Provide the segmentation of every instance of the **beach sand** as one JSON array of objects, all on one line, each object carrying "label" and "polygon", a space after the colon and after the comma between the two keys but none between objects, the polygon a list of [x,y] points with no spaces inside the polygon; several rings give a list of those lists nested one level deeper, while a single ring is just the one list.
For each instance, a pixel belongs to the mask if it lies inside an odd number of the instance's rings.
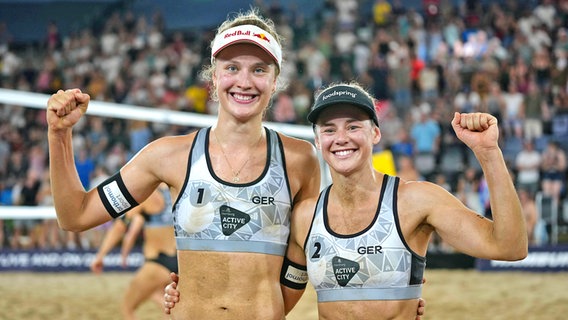
[{"label": "beach sand", "polygon": [[[474,270],[450,270],[435,269],[426,271],[426,283],[423,290],[423,296],[426,301],[426,315],[421,319],[426,320],[466,319],[501,320],[521,319],[525,320],[538,319],[546,320],[565,319],[568,314],[568,273],[482,272]],[[96,275],[89,273],[43,273],[5,272],[0,274],[0,319],[12,320],[17,319],[36,320],[106,320],[119,319],[119,303],[126,287],[132,277],[132,273],[119,272]],[[299,303],[287,318],[289,320],[317,320],[316,299],[314,289],[309,287]],[[144,320],[166,319],[157,305],[148,301],[138,310],[139,319]]]}]

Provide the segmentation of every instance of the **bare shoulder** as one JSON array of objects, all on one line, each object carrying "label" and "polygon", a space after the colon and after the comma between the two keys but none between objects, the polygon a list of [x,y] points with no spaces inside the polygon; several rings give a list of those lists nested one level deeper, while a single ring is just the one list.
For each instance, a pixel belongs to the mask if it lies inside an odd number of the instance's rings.
[{"label": "bare shoulder", "polygon": [[465,208],[459,199],[442,187],[434,183],[425,181],[405,181],[401,180],[397,194],[398,198],[397,205],[398,203],[399,213],[419,213],[423,218],[433,213],[440,212],[452,211]]},{"label": "bare shoulder", "polygon": [[166,182],[170,186],[179,184],[183,176],[178,174],[187,167],[188,156],[196,133],[192,133],[186,135],[161,137],[151,142],[142,149],[123,169],[123,174],[132,171],[134,176],[139,177],[140,172],[149,172],[160,181]]},{"label": "bare shoulder", "polygon": [[157,154],[162,162],[164,161],[173,165],[172,167],[176,167],[182,163],[186,163],[196,134],[195,132],[185,135],[162,137],[149,144],[150,152]]},{"label": "bare shoulder", "polygon": [[195,137],[196,132],[192,132],[192,133],[184,135],[171,136],[167,136],[159,138],[151,142],[147,147],[153,152],[165,152],[167,153],[179,151],[187,151],[191,147]]},{"label": "bare shoulder", "polygon": [[426,206],[429,204],[439,203],[444,197],[453,197],[448,191],[434,183],[426,181],[407,181],[401,179],[399,184],[398,193],[399,204],[402,202],[411,205]]}]

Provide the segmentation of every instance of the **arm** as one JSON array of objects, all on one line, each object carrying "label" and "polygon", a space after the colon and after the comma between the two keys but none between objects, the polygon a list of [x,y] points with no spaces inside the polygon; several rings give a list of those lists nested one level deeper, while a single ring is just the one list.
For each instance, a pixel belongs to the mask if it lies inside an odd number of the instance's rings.
[{"label": "arm", "polygon": [[139,234],[143,228],[145,221],[143,214],[148,214],[150,215],[159,213],[164,209],[165,201],[159,189],[156,189],[142,204],[127,213],[131,218],[131,222],[128,231],[124,237],[121,250],[122,261],[125,266],[127,256],[133,247]]},{"label": "arm", "polygon": [[[293,200],[294,204],[291,219],[291,234],[286,255],[286,257],[293,265],[289,267],[294,269],[294,265],[304,267],[306,266],[305,258],[303,248],[304,241],[311,222],[311,217],[313,214],[313,206],[320,190],[321,179],[320,166],[315,148],[311,143],[302,140],[294,139],[290,139],[289,144],[286,145],[286,154],[287,168],[291,181],[299,181],[299,188]],[[286,314],[288,314],[297,303],[303,294],[305,289],[305,283],[303,288],[294,288],[281,283],[281,288],[284,300]],[[284,263],[283,268],[288,268],[288,264]],[[283,274],[287,271],[282,270]]]},{"label": "arm", "polygon": [[127,227],[125,223],[122,219],[116,219],[110,229],[108,230],[94,259],[91,263],[90,267],[91,271],[97,274],[101,273],[103,270],[103,259],[114,247],[121,239]]},{"label": "arm", "polygon": [[143,228],[145,222],[144,218],[141,214],[137,213],[131,216],[132,218],[128,230],[124,236],[121,248],[122,265],[126,267],[126,260],[128,255],[134,246],[139,234]]},{"label": "arm", "polygon": [[424,205],[429,209],[427,221],[440,235],[444,239],[457,249],[469,255],[486,259],[509,260],[516,260],[523,259],[528,253],[528,244],[525,223],[519,199],[501,151],[498,146],[499,133],[496,119],[492,115],[481,113],[463,114],[455,113],[452,125],[459,139],[467,145],[475,154],[480,164],[486,179],[490,193],[490,201],[493,217],[493,221],[483,218],[467,208],[448,193],[437,187],[422,186],[418,191],[423,194],[419,198],[425,201]]},{"label": "arm", "polygon": [[559,147],[558,150],[558,168],[556,168],[560,171],[565,171],[567,166],[566,161],[566,155],[562,148]]},{"label": "arm", "polygon": [[527,234],[528,238],[531,243],[534,242],[534,233],[538,218],[538,214],[536,206],[533,202],[529,202],[531,203],[526,203],[523,207],[524,214],[526,219]]},{"label": "arm", "polygon": [[[285,311],[287,315],[290,312],[300,299],[304,293],[307,282],[307,270],[305,271],[307,264],[305,253],[303,247],[310,228],[317,198],[313,198],[301,202],[295,206],[291,220],[291,231],[285,259],[282,267],[281,282],[281,288],[285,304]],[[305,276],[305,282],[294,280]],[[290,279],[285,276],[292,273],[295,277]]]},{"label": "arm", "polygon": [[[102,209],[99,215],[93,217],[93,221],[83,228],[75,228],[70,222],[82,218],[75,213],[82,212],[89,198],[80,181],[75,167],[72,143],[72,128],[87,110],[90,99],[89,95],[83,93],[78,89],[65,90],[60,90],[48,99],[46,115],[48,125],[49,165],[54,202],[59,223],[61,228],[72,231],[82,231],[99,224],[109,221],[111,217]],[[76,224],[88,224],[78,220]]]},{"label": "arm", "polygon": [[[87,110],[90,99],[89,95],[83,93],[78,89],[71,89],[65,91],[61,90],[51,96],[47,103],[46,117],[48,125],[49,163],[51,181],[55,208],[59,225],[62,229],[77,232],[83,231],[111,220],[111,216],[105,208],[96,188],[88,192],[83,187],[80,181],[76,170],[72,145],[72,129]],[[151,151],[141,152],[120,171],[127,191],[134,199],[130,206],[135,206],[149,196],[159,183],[159,179],[152,170],[152,166],[159,163],[162,156],[155,148]]]}]

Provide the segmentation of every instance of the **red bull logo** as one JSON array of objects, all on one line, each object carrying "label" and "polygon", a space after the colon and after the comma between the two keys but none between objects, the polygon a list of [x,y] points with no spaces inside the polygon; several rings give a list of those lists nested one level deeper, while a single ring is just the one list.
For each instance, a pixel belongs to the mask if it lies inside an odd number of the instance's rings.
[{"label": "red bull logo", "polygon": [[250,36],[251,34],[250,30],[245,31],[239,30],[233,31],[235,32],[225,34],[224,39],[235,36]]},{"label": "red bull logo", "polygon": [[262,33],[258,34],[254,33],[256,34],[253,34],[253,36],[257,37],[270,43],[270,39],[268,39],[268,37],[264,34]]}]

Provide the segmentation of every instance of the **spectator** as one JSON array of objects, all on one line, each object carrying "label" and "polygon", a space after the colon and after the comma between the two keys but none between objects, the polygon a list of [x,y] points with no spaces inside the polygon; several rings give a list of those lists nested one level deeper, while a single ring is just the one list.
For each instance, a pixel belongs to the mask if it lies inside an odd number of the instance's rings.
[{"label": "spectator", "polygon": [[400,48],[393,53],[394,59],[389,66],[391,71],[390,75],[389,84],[394,106],[399,110],[398,115],[401,119],[405,119],[412,105],[412,92],[411,69],[407,49],[403,48]]},{"label": "spectator", "polygon": [[505,111],[505,100],[504,100],[501,88],[498,82],[494,81],[489,85],[489,91],[486,99],[482,101],[481,111],[487,112],[493,115],[498,119],[499,123],[501,123],[503,118],[503,114]]},{"label": "spectator", "polygon": [[522,133],[524,113],[525,111],[524,101],[524,97],[522,93],[517,89],[516,83],[511,82],[509,85],[508,90],[503,96],[505,110],[503,119],[505,132],[504,132],[506,137],[522,138],[523,134]]},{"label": "spectator", "polygon": [[518,193],[522,208],[525,219],[529,244],[530,245],[541,245],[546,243],[548,239],[545,223],[541,218],[536,205],[535,198],[535,194],[523,188],[518,189]]},{"label": "spectator", "polygon": [[544,195],[552,197],[558,202],[565,184],[565,173],[567,166],[566,152],[560,148],[558,143],[552,140],[547,143],[547,148],[543,151],[541,165],[542,175],[541,184]]},{"label": "spectator", "polygon": [[542,0],[534,9],[533,14],[536,19],[539,23],[544,24],[549,31],[552,31],[554,27],[554,18],[557,12],[557,11],[552,0]]},{"label": "spectator", "polygon": [[90,182],[91,176],[95,168],[95,161],[91,157],[88,152],[86,148],[80,148],[77,152],[78,154],[75,159],[75,163],[82,185],[86,188],[90,187]]},{"label": "spectator", "polygon": [[89,129],[85,137],[86,139],[86,147],[91,158],[97,163],[104,161],[104,157],[107,151],[109,140],[108,132],[104,126],[103,118],[99,117],[91,117],[88,119],[89,125]]},{"label": "spectator", "polygon": [[418,119],[410,128],[410,133],[415,149],[415,164],[418,171],[428,179],[430,174],[435,170],[437,154],[439,150],[441,131],[439,124],[432,118],[431,114],[432,110],[429,104],[425,103],[417,109]]},{"label": "spectator", "polygon": [[553,116],[551,120],[551,134],[552,138],[556,140],[558,144],[564,151],[568,150],[568,89],[565,91],[560,91],[558,95],[554,98],[554,109]]},{"label": "spectator", "polygon": [[[61,249],[62,245],[62,241],[60,237],[61,230],[59,228],[56,219],[46,219],[41,222],[41,232],[38,236],[38,248],[43,249]],[[51,186],[49,172],[45,171],[42,175],[41,184],[36,197],[38,206],[53,206],[53,197],[51,191]]]},{"label": "spectator", "polygon": [[411,70],[410,75],[412,91],[412,95],[415,100],[420,96],[420,83],[419,85],[420,74],[425,66],[425,61],[420,58],[414,51],[415,49],[411,48],[410,53],[410,61]]},{"label": "spectator", "polygon": [[280,92],[273,98],[274,100],[272,107],[272,113],[270,119],[277,122],[293,124],[297,122],[297,118],[294,107],[292,98],[288,93],[284,92]]},{"label": "spectator", "polygon": [[382,138],[379,144],[385,148],[391,148],[395,143],[399,141],[399,132],[406,130],[403,123],[401,118],[397,115],[397,108],[391,105],[389,105],[379,116],[382,122],[381,127],[381,132]]},{"label": "spectator", "polygon": [[421,181],[425,179],[421,174],[416,168],[414,164],[414,160],[413,157],[405,156],[399,156],[397,163],[397,173],[396,175],[403,179],[407,181]]},{"label": "spectator", "polygon": [[548,106],[544,94],[535,81],[529,81],[527,93],[524,97],[525,112],[523,122],[523,128],[524,138],[527,140],[533,139],[532,140],[541,138],[543,131],[543,115],[549,114]]},{"label": "spectator", "polygon": [[434,64],[429,63],[425,67],[420,73],[418,80],[419,85],[421,93],[421,100],[426,101],[432,102],[438,97],[439,87],[439,78],[438,80],[439,75],[435,68]]},{"label": "spectator", "polygon": [[[14,249],[28,249],[35,248],[38,243],[39,234],[42,232],[41,221],[36,219],[24,219],[15,219],[13,223],[13,234],[11,240],[11,247]],[[37,206],[37,195],[41,186],[41,182],[36,172],[29,170],[26,175],[26,177],[18,182],[14,188],[14,204],[21,206]]]},{"label": "spectator", "polygon": [[130,140],[130,144],[129,157],[132,157],[152,140],[152,133],[147,122],[139,120],[135,120],[130,122],[129,131]]},{"label": "spectator", "polygon": [[515,161],[515,168],[517,171],[516,180],[517,188],[524,189],[534,194],[539,190],[540,182],[541,154],[535,149],[533,141],[529,140],[525,140],[523,143],[523,150],[517,154]]},{"label": "spectator", "polygon": [[397,159],[402,156],[414,157],[415,151],[415,147],[413,142],[409,134],[407,128],[402,127],[397,131],[397,136],[390,147],[392,152],[395,159]]},{"label": "spectator", "polygon": [[377,28],[382,28],[387,26],[391,22],[392,18],[391,16],[392,12],[392,8],[390,3],[386,0],[376,0],[373,5],[373,19],[374,23]]},{"label": "spectator", "polygon": [[462,175],[458,179],[456,191],[456,196],[467,206],[480,214],[484,215],[484,208],[481,202],[479,193],[480,175],[474,167],[468,167]]},{"label": "spectator", "polygon": [[455,111],[460,112],[476,112],[480,111],[481,99],[477,91],[472,90],[468,87],[465,87],[463,91],[459,92],[455,97],[453,102]]}]

